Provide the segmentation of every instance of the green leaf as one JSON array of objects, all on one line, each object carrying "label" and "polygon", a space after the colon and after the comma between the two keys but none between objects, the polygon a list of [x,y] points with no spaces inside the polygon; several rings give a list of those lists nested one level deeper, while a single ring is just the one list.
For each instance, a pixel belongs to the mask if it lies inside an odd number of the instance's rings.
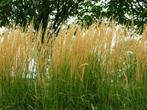
[{"label": "green leaf", "polygon": [[11,0],[1,0],[0,3],[0,7],[2,7],[10,3],[11,2],[13,1]]}]

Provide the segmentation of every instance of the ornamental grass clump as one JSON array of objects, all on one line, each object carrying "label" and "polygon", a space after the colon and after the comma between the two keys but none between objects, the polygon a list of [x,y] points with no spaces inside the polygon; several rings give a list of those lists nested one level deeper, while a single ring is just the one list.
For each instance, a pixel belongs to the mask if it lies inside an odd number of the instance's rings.
[{"label": "ornamental grass clump", "polygon": [[3,110],[16,110],[14,109],[23,110],[29,110],[33,109],[38,110],[88,110],[103,110],[111,109],[116,110],[120,109],[125,110],[145,110],[147,107],[147,94],[146,96],[147,88],[147,62],[146,33],[145,28],[140,40],[136,40],[135,37],[138,36],[136,33],[128,31],[127,27],[119,26],[114,22],[108,23],[103,22],[100,24],[94,24],[87,28],[83,28],[77,25],[72,25],[67,29],[61,29],[57,36],[49,33],[46,29],[44,44],[41,43],[42,29],[35,33],[32,24],[25,29],[18,27],[8,29],[3,35],[0,45],[0,108]]}]

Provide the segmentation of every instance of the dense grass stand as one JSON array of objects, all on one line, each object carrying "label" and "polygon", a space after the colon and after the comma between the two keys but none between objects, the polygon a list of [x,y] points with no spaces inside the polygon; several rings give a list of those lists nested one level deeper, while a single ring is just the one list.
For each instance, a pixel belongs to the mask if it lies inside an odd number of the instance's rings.
[{"label": "dense grass stand", "polygon": [[33,26],[31,25],[27,28],[25,30],[18,27],[8,29],[3,35],[0,44],[0,110],[146,110],[147,108],[147,46],[146,42],[147,40],[146,31],[141,35],[141,39],[137,41],[138,36],[136,33],[128,31],[126,27],[119,26],[115,23],[102,23],[100,24],[95,24],[87,29],[84,29],[77,25],[73,25],[68,29],[61,29],[57,37],[53,40],[51,39],[47,40],[49,34],[45,34],[44,43],[41,45],[41,31],[34,33]]}]

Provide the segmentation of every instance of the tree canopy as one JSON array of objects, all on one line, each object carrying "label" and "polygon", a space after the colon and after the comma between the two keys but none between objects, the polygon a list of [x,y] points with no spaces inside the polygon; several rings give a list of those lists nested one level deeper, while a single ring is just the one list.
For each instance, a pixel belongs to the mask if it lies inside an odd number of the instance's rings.
[{"label": "tree canopy", "polygon": [[79,23],[83,25],[90,25],[94,22],[98,21],[103,17],[114,19],[120,23],[125,24],[129,24],[133,21],[135,26],[136,25],[139,27],[143,26],[143,24],[147,23],[147,1],[145,0],[105,0],[107,1],[101,0],[1,0],[0,3],[0,26],[2,26],[10,24],[14,22],[23,26],[24,26],[29,22],[30,22],[34,16],[34,19],[35,29],[38,29],[40,23],[42,23],[42,28],[45,30],[49,21],[51,24],[51,28],[55,31],[53,32],[58,32],[60,28],[60,25],[71,17],[76,17],[77,19],[77,23]]}]

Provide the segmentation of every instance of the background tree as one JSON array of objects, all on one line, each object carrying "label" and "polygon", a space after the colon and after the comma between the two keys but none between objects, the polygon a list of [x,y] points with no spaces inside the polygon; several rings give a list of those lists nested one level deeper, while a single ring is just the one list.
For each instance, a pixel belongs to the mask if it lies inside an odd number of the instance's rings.
[{"label": "background tree", "polygon": [[82,23],[82,24],[89,25],[93,23],[93,22],[102,21],[100,20],[104,17],[106,17],[110,19],[114,19],[119,23],[127,25],[132,25],[133,22],[138,28],[142,29],[143,26],[146,22],[147,24],[147,1],[145,0],[104,0],[96,0],[90,1],[92,0],[88,0],[82,4],[79,9],[78,16],[78,21]]},{"label": "background tree", "polygon": [[65,22],[71,17],[76,17],[77,19],[77,23],[87,26],[91,25],[94,22],[98,22],[103,17],[112,18],[122,24],[131,24],[132,21],[134,21],[134,24],[141,28],[147,21],[147,2],[144,0],[105,0],[107,1],[101,0],[1,0],[0,3],[0,26],[8,25],[14,22],[23,26],[24,26],[29,22],[30,22],[34,16],[34,20],[35,28],[37,30],[39,26],[40,23],[42,23],[43,33],[42,37],[42,41],[43,43],[45,29],[46,29],[48,22],[50,22],[51,26],[51,30],[52,28],[54,32],[58,33],[60,29],[60,25],[64,22]]},{"label": "background tree", "polygon": [[43,43],[44,32],[47,26],[49,20],[51,22],[52,26],[51,26],[54,31],[54,32],[58,32],[60,28],[60,24],[66,20],[67,20],[69,16],[71,16],[75,14],[78,8],[78,7],[83,0],[2,0],[0,3],[0,24],[1,26],[7,24],[11,22],[15,22],[17,24],[26,25],[26,23],[31,21],[34,16],[35,24],[35,28],[38,29],[40,23],[42,23],[43,32],[42,41]]},{"label": "background tree", "polygon": [[131,24],[133,20],[135,26],[136,24],[138,27],[142,27],[143,25],[143,24],[147,23],[147,2],[144,1],[146,0],[124,0],[126,1],[122,0],[110,0],[106,5],[105,3],[105,8],[107,8],[107,12],[105,14],[107,17],[112,16],[112,18],[116,18],[114,19],[120,23],[127,24]]},{"label": "background tree", "polygon": [[11,9],[12,11],[11,6],[11,0],[1,0],[0,3],[0,26],[2,26],[9,23],[9,17],[7,16],[11,16]]},{"label": "background tree", "polygon": [[89,26],[90,25],[94,22],[99,20],[101,16],[102,12],[102,8],[103,6],[100,2],[100,0],[99,1],[97,0],[98,1],[92,0],[88,0],[84,1],[78,8],[78,12],[77,15],[78,23],[79,23],[85,26]]}]

